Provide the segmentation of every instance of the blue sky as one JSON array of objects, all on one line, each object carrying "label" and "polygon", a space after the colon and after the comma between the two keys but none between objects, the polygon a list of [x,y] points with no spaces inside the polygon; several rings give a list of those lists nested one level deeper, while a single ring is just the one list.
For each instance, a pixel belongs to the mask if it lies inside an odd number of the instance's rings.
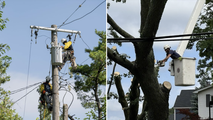
[{"label": "blue sky", "polygon": [[[191,15],[196,2],[196,0],[169,0],[166,5],[159,27],[158,31],[157,36],[163,36],[172,35],[183,34],[188,22]],[[109,15],[114,19],[116,23],[129,33],[135,37],[139,37],[138,31],[140,27],[140,1],[136,0],[127,0],[127,3],[117,3],[110,1],[110,7],[108,11]],[[158,79],[160,84],[164,82],[164,81],[168,81],[172,84],[172,88],[170,92],[169,105],[170,108],[174,106],[177,95],[179,95],[181,90],[189,89],[193,89],[199,85],[196,80],[195,86],[190,86],[186,87],[180,86],[175,86],[174,81],[174,77],[170,76],[170,72],[168,70],[168,65],[171,58],[166,63],[165,67],[161,67],[159,72],[160,78]],[[124,120],[124,115],[121,106],[117,100],[108,100],[108,120]],[[164,59],[166,55],[163,46],[169,44],[172,48],[170,49],[176,50],[179,42],[174,42],[156,42],[153,47],[154,49],[155,60],[160,60]],[[119,53],[125,53],[130,56],[131,56],[130,61],[135,61],[135,54],[133,45],[130,43],[125,43],[120,47],[114,44],[108,44],[108,47],[117,46]],[[196,58],[196,67],[199,57],[198,53],[194,48],[191,50],[186,50],[183,57],[191,57]],[[131,82],[131,78],[122,78],[122,84],[125,92],[128,92]],[[128,71],[124,68],[118,65],[115,71],[122,73],[127,73]],[[109,80],[110,75],[112,72],[112,66],[109,66],[107,75]],[[116,92],[115,86],[112,86],[111,89],[112,92]],[[142,103],[140,103],[139,113],[142,108]]]},{"label": "blue sky", "polygon": [[[31,39],[32,39],[31,55],[30,64],[28,84],[29,85],[43,81],[44,81],[46,76],[49,75],[50,67],[50,62],[51,58],[50,51],[46,48],[46,44],[50,45],[50,39],[47,38],[51,36],[51,31],[39,30],[36,44],[35,36],[31,37],[31,32],[30,25],[33,25],[45,27],[51,27],[52,24],[59,26],[73,13],[84,0],[66,0],[62,1],[50,0],[39,0],[35,1],[32,0],[28,1],[6,1],[6,5],[3,11],[3,18],[9,18],[9,22],[6,24],[6,28],[0,32],[0,39],[1,43],[8,44],[12,49],[6,53],[12,57],[12,62],[8,70],[7,69],[7,74],[11,76],[11,81],[1,86],[8,90],[12,91],[26,86],[27,82],[28,69]],[[85,63],[82,64],[88,64],[91,62],[91,58],[85,62],[84,61],[89,58],[88,53],[85,53],[85,48],[88,48],[87,45],[92,49],[94,47],[98,45],[98,41],[99,37],[95,33],[95,28],[99,31],[106,31],[106,2],[105,2],[90,14],[81,19],[76,21],[72,23],[61,27],[61,29],[64,29],[81,31],[81,35],[86,44],[78,37],[73,47],[74,47],[76,59],[77,64]],[[24,106],[25,98],[16,103],[13,107],[19,115],[23,117],[23,114],[25,120],[36,119],[39,115],[37,108],[39,95],[35,90],[27,96],[26,103],[25,114],[24,116]],[[67,22],[69,22],[83,16],[84,15],[94,9],[94,8],[103,1],[95,0],[87,0],[70,18]],[[77,98],[77,96],[73,89],[70,91],[74,94],[74,102],[69,110],[69,114],[71,115],[75,114],[75,116],[82,119],[86,117],[85,113],[88,111],[81,107],[80,101]],[[24,95],[25,95],[26,91],[21,92],[11,96],[12,100],[15,101]],[[69,34],[67,33],[58,32],[58,41],[60,42],[61,39],[66,37]],[[65,99],[65,103],[69,105],[71,100],[73,99],[72,95],[66,95]],[[62,106],[62,99],[65,92],[59,92],[60,95],[59,98]],[[65,73],[68,72],[68,64],[61,71]],[[73,79],[69,79],[70,84],[74,82]],[[32,88],[28,90],[29,92]]]}]

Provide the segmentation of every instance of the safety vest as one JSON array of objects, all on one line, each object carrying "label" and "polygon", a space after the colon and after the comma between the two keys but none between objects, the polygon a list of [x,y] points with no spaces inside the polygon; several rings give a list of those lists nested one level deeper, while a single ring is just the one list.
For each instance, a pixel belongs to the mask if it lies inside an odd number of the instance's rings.
[{"label": "safety vest", "polygon": [[52,85],[49,83],[44,82],[41,86],[40,89],[40,91],[44,94],[46,92],[51,93],[52,89]]},{"label": "safety vest", "polygon": [[73,50],[72,43],[71,41],[67,42],[66,41],[64,48],[64,50]]}]

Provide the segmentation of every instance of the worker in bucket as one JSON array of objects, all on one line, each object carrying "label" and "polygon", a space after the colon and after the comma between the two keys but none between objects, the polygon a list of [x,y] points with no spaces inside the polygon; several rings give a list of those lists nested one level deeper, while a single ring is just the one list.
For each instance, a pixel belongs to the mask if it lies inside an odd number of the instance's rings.
[{"label": "worker in bucket", "polygon": [[42,84],[40,87],[41,97],[40,95],[40,100],[42,104],[43,105],[45,106],[43,107],[47,106],[48,110],[51,111],[52,111],[52,101],[51,103],[52,99],[52,85],[49,83],[51,79],[48,75],[46,78],[46,81],[43,83]]},{"label": "worker in bucket", "polygon": [[62,38],[61,41],[64,45],[64,46],[65,47],[61,46],[64,52],[63,51],[62,58],[63,64],[60,66],[58,66],[59,71],[63,68],[64,64],[68,61],[72,62],[71,63],[72,68],[75,69],[77,68],[77,65],[75,61],[76,58],[74,56],[74,51],[72,46],[72,42],[71,41],[67,42],[68,41],[64,38]]},{"label": "worker in bucket", "polygon": [[165,58],[159,62],[161,63],[165,63],[169,58],[170,57],[173,59],[177,59],[182,60],[182,58],[176,51],[169,49],[172,48],[168,45],[166,45],[165,44],[164,49],[166,53],[166,58]]}]

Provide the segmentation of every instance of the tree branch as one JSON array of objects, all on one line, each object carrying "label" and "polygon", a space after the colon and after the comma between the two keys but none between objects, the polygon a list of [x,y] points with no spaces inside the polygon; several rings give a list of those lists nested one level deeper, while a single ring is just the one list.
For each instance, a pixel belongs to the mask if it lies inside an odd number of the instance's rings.
[{"label": "tree branch", "polygon": [[129,60],[125,59],[124,59],[121,57],[120,56],[118,53],[113,52],[113,50],[111,50],[111,49],[107,47],[107,54],[108,58],[112,60],[122,66],[127,69],[133,74],[135,73],[135,72],[134,68],[135,70],[134,66]]},{"label": "tree branch", "polygon": [[111,76],[111,81],[110,81],[108,90],[107,95],[109,95],[110,90],[113,79],[113,77],[116,65],[116,63],[115,61],[113,68],[113,70]]},{"label": "tree branch", "polygon": [[128,104],[125,98],[125,94],[122,87],[121,82],[121,77],[120,76],[116,76],[114,77],[115,83],[119,97],[119,102],[121,105],[123,109],[124,113],[126,119],[129,118],[129,110],[128,109],[124,109],[124,108],[128,108]]},{"label": "tree branch", "polygon": [[121,35],[126,38],[135,38],[133,36],[128,33],[118,26],[115,22],[110,16],[111,15],[107,14],[107,21],[113,28],[114,29]]}]

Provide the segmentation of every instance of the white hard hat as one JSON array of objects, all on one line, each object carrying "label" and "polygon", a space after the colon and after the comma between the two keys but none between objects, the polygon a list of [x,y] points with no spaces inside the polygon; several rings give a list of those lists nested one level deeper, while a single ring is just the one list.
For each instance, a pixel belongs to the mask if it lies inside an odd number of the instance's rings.
[{"label": "white hard hat", "polygon": [[46,82],[50,82],[51,78],[48,76],[46,76]]},{"label": "white hard hat", "polygon": [[165,45],[164,48],[165,50],[169,48],[170,50],[171,47],[169,45]]},{"label": "white hard hat", "polygon": [[66,41],[68,41],[64,38],[62,38],[61,41],[63,43]]}]

